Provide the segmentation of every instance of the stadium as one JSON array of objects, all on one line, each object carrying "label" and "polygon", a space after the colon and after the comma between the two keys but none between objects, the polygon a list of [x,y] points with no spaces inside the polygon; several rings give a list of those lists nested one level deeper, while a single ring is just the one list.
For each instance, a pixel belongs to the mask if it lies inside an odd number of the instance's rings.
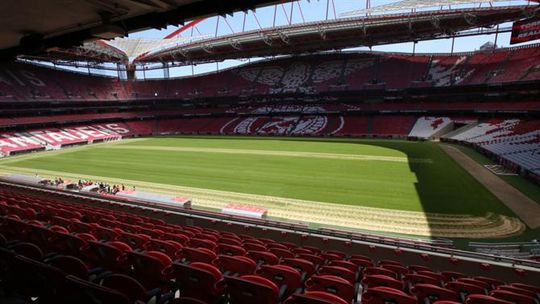
[{"label": "stadium", "polygon": [[1,2],[0,44],[0,303],[296,304],[540,304],[540,1],[492,0],[271,1],[140,0],[20,1]]}]

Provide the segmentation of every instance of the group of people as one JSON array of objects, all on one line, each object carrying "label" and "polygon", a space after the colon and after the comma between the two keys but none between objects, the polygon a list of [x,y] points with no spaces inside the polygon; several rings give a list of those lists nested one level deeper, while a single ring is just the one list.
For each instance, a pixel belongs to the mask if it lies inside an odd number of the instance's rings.
[{"label": "group of people", "polygon": [[[98,187],[96,192],[116,195],[119,192],[128,190],[128,187],[123,184],[114,184],[112,185],[108,183],[102,182],[98,182],[90,180],[85,180],[79,179],[77,183],[73,183],[69,181],[66,181],[60,177],[57,177],[52,180],[44,180],[40,182],[42,184],[46,186],[53,186],[57,187],[61,185],[65,186],[66,189],[73,190],[77,190],[79,191],[86,187],[94,185]],[[132,191],[136,190],[136,186],[132,186]]]},{"label": "group of people", "polygon": [[[115,195],[116,194],[120,191],[124,191],[128,188],[123,184],[117,185],[116,184],[112,185],[102,182],[96,182],[89,180],[79,180],[78,183],[79,189],[81,189],[87,186],[95,185],[98,186],[98,192],[103,193],[111,194]],[[132,190],[134,191],[136,190],[135,186],[133,186]]]},{"label": "group of people", "polygon": [[64,180],[60,177],[58,177],[54,179],[53,184],[57,186],[63,184],[64,182]]}]

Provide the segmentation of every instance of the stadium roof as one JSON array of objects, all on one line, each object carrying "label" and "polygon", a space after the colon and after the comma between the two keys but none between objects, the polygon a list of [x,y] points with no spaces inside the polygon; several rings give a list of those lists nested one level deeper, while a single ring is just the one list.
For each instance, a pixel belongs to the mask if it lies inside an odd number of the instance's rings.
[{"label": "stadium roof", "polygon": [[398,11],[413,10],[425,8],[429,8],[440,7],[448,6],[448,7],[465,4],[487,4],[491,5],[497,2],[502,2],[521,1],[519,0],[404,0],[396,2],[388,4],[371,7],[366,9],[358,10],[353,11],[344,13],[339,16],[344,17],[350,17],[358,15],[375,13],[382,12]]},{"label": "stadium roof", "polygon": [[79,45],[88,40],[99,38],[112,38],[122,36],[129,32],[150,28],[163,28],[169,25],[177,25],[196,17],[220,14],[224,15],[239,10],[253,9],[260,6],[276,2],[276,0],[230,0],[224,1],[202,0],[81,0],[74,1],[60,0],[1,0],[0,5],[0,55],[7,56],[14,56],[22,53],[36,54],[54,47],[69,47],[75,45]]},{"label": "stadium roof", "polygon": [[287,54],[303,53],[363,46],[367,46],[434,39],[440,37],[448,38],[458,32],[478,28],[489,28],[508,21],[517,20],[534,14],[539,6],[518,6],[502,7],[495,7],[437,10],[409,13],[377,15],[352,18],[345,18],[284,26],[246,32],[203,40],[147,54],[136,59],[140,62],[173,62],[178,65],[185,64],[217,61],[227,59],[237,59],[258,56],[273,56]]},{"label": "stadium roof", "polygon": [[116,48],[122,50],[126,54],[128,58],[134,58],[142,55],[150,51],[154,51],[168,47],[168,48],[202,39],[206,36],[196,36],[194,37],[178,37],[166,39],[162,39],[134,38],[118,38],[111,41],[105,42],[109,45]]},{"label": "stadium roof", "polygon": [[[460,4],[499,2],[503,0],[406,0],[375,7],[368,10],[348,12],[347,15],[357,14],[353,17],[307,22],[241,32],[220,36],[194,36],[175,39],[177,33],[203,20],[202,18],[185,25],[164,39],[130,38],[118,38],[110,41],[100,40],[91,41],[80,46],[65,48],[50,48],[45,52],[37,54],[27,54],[21,58],[55,62],[84,61],[97,63],[106,62],[126,64],[130,62],[141,63],[170,62],[177,66],[209,62],[217,62],[229,59],[236,59],[306,53],[363,46],[371,46],[395,43],[495,33],[493,27],[508,21],[514,21],[540,13],[538,5],[487,6],[481,7],[477,6],[455,9]],[[497,28],[497,32],[510,31],[510,28]],[[438,8],[429,10],[415,10],[434,6]],[[401,12],[389,14],[386,10]],[[386,12],[382,14],[371,14],[371,12]]]}]

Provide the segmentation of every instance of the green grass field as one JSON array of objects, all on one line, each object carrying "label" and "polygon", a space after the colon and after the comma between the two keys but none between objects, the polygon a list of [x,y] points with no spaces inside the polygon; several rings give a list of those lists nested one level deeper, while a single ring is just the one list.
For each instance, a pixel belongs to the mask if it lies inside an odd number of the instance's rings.
[{"label": "green grass field", "polygon": [[441,150],[437,144],[426,142],[412,142],[392,140],[335,140],[256,138],[218,138],[164,137],[133,141],[126,141],[120,144],[90,146],[80,149],[65,150],[61,153],[43,153],[11,160],[7,163],[0,161],[0,166],[37,169],[142,181],[165,184],[299,199],[333,203],[415,211],[483,215],[488,211],[505,215],[514,214]]}]

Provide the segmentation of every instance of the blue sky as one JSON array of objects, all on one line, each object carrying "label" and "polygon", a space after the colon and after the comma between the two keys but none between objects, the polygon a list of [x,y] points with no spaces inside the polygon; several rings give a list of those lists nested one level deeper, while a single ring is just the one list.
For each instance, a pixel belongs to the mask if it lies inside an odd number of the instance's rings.
[{"label": "blue sky", "polygon": [[[231,16],[227,16],[226,20],[222,17],[215,17],[209,18],[197,25],[195,29],[184,32],[180,36],[187,37],[194,35],[203,35],[212,37],[216,35],[216,23],[218,26],[217,36],[241,32],[245,20],[245,30],[254,30],[259,29],[259,23],[262,28],[272,27],[276,5],[257,9],[255,13],[251,11],[245,16],[244,12],[239,12]],[[365,0],[334,0],[334,7],[331,2],[327,11],[327,0],[301,0],[293,3],[292,24],[317,21],[326,19],[328,11],[328,18],[340,18],[340,14],[365,8]],[[216,65],[215,63],[190,67],[175,68],[170,71],[171,77],[178,77],[209,72],[245,63],[245,61],[229,60]],[[491,35],[455,39],[454,52],[472,51],[477,50],[480,46],[489,41],[494,42],[496,36]],[[451,39],[423,41],[416,44],[416,53],[445,53],[450,52],[452,43]],[[163,38],[174,31],[179,27],[171,26],[163,30],[154,29],[131,33],[128,37],[139,38]],[[277,5],[276,26],[288,24],[291,20],[291,3]],[[413,52],[413,43],[403,43],[373,47],[374,51],[403,52]],[[500,34],[497,41],[498,46],[509,46],[510,34]],[[371,0],[372,7],[395,2],[398,0]],[[503,1],[493,5],[507,5],[526,4],[528,1]],[[162,71],[151,71],[146,73],[146,78],[162,77]],[[478,3],[473,5],[462,5],[458,7],[478,6]],[[143,74],[138,72],[137,77],[142,78]],[[368,50],[370,49],[359,47],[358,50]],[[489,4],[483,4],[484,8]]]}]

